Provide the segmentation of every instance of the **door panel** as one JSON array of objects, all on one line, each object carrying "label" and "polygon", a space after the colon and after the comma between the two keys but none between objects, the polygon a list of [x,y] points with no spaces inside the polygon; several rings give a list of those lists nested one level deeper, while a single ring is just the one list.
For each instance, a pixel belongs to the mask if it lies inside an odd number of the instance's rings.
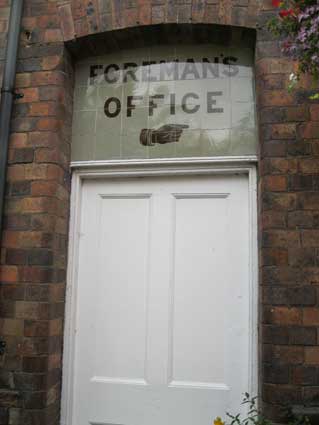
[{"label": "door panel", "polygon": [[249,257],[248,180],[246,176],[155,177],[89,181],[83,183],[78,276],[76,333],[75,340],[73,425],[104,424],[137,425],[210,425],[215,416],[224,414],[225,410],[238,410],[243,392],[248,390],[249,378]]},{"label": "door panel", "polygon": [[149,195],[141,196],[129,195],[117,196],[113,194],[102,196],[100,200],[100,208],[101,214],[99,221],[100,245],[98,249],[98,255],[99,261],[97,278],[99,282],[96,301],[96,311],[94,329],[94,340],[95,344],[93,367],[95,378],[103,377],[110,380],[126,379],[141,380],[145,379],[146,343],[147,324],[146,315],[146,304],[148,281],[147,271],[149,246],[150,222],[150,199]]},{"label": "door panel", "polygon": [[[171,355],[172,381],[176,384],[193,387],[195,385],[211,385],[224,383],[224,343],[225,315],[227,311],[223,305],[225,298],[225,289],[223,282],[225,278],[227,257],[227,237],[228,205],[227,200],[228,194],[214,195],[216,194],[188,195],[175,195],[175,211],[173,236],[174,252],[172,280],[172,346]],[[216,343],[212,344],[211,335],[214,335]]]}]

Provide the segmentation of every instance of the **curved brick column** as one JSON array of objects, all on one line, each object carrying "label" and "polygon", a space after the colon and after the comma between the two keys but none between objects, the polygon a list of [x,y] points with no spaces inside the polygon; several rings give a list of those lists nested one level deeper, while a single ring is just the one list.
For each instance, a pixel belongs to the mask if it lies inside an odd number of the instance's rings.
[{"label": "curved brick column", "polygon": [[[16,88],[25,96],[15,104],[9,155],[5,227],[3,234],[1,257],[1,330],[7,342],[7,353],[0,358],[2,369],[0,376],[0,424],[57,425],[59,421],[64,307],[70,179],[69,163],[73,76],[70,56],[66,46],[77,46],[85,36],[104,38],[113,30],[140,26],[142,35],[143,26],[173,23],[186,24],[218,24],[258,28],[256,52],[256,77],[260,126],[259,195],[261,350],[262,355],[260,388],[267,414],[276,420],[280,418],[278,406],[286,402],[292,404],[313,403],[319,395],[319,348],[317,344],[317,327],[319,323],[317,296],[319,281],[319,105],[308,101],[309,83],[305,80],[301,89],[293,94],[287,94],[287,80],[295,65],[282,56],[278,44],[262,28],[272,12],[270,0],[257,1],[249,0],[112,0],[26,0],[21,41]],[[0,59],[2,55],[10,0],[0,0]]]}]

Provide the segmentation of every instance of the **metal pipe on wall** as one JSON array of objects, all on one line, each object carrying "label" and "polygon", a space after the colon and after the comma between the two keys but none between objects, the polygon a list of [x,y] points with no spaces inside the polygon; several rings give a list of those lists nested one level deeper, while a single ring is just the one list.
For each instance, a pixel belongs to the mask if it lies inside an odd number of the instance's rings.
[{"label": "metal pipe on wall", "polygon": [[19,41],[23,8],[23,0],[12,0],[8,30],[8,35],[6,52],[2,87],[1,91],[0,114],[0,239],[1,241],[4,204],[6,178],[7,158],[10,130],[10,125],[13,101],[15,96],[14,90],[16,71],[17,56]]}]

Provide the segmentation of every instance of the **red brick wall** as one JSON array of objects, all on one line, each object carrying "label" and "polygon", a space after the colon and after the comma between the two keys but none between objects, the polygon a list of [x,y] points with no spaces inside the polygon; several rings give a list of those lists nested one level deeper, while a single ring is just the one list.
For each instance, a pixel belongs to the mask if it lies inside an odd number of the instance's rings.
[{"label": "red brick wall", "polygon": [[23,28],[21,37],[16,88],[24,97],[16,101],[13,113],[8,165],[4,231],[2,237],[1,266],[1,332],[7,344],[6,354],[1,358],[0,387],[0,424],[58,424],[60,407],[61,363],[68,225],[69,205],[69,186],[70,127],[72,107],[72,70],[68,69],[68,55],[62,43],[53,41],[52,33],[58,31],[59,20],[56,1],[25,1]]},{"label": "red brick wall", "polygon": [[[319,396],[319,350],[317,333],[319,322],[317,296],[319,278],[319,105],[309,100],[309,82],[303,81],[301,89],[291,94],[287,92],[288,77],[295,65],[281,55],[279,46],[262,27],[272,13],[271,1],[235,0],[74,0],[70,1],[46,0],[26,0],[21,38],[16,87],[25,96],[15,103],[8,163],[8,179],[5,218],[1,256],[1,332],[7,342],[6,354],[1,358],[0,389],[0,424],[57,425],[59,420],[61,373],[61,362],[69,205],[69,176],[70,127],[72,104],[72,72],[69,55],[63,43],[87,35],[133,26],[168,23],[216,23],[254,27],[258,25],[256,59],[258,106],[260,122],[259,207],[261,322],[261,350],[262,354],[260,387],[267,414],[278,421],[278,406],[282,404],[315,403]],[[0,50],[3,44],[3,38],[8,2],[0,0]]]},{"label": "red brick wall", "polygon": [[10,4],[11,4],[10,0],[0,0],[0,84],[2,83],[3,71],[4,58],[5,52],[6,43],[7,35],[8,22],[10,9]]},{"label": "red brick wall", "polygon": [[[260,219],[259,233],[260,251],[261,317],[262,325],[261,339],[262,347],[262,395],[269,415],[278,418],[278,405],[287,403],[291,404],[319,405],[319,357],[318,334],[319,244],[319,143],[319,105],[309,100],[311,89],[311,82],[305,77],[298,91],[289,94],[287,90],[289,74],[294,70],[295,64],[283,57],[277,44],[265,31],[259,31],[257,43],[257,87],[260,124],[259,197]],[[261,25],[268,19],[271,8],[271,1],[266,1],[259,19]]]}]

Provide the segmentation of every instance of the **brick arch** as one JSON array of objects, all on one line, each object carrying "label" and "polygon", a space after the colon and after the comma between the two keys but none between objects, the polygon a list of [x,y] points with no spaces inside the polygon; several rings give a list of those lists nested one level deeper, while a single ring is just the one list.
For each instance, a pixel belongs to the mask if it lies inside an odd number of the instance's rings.
[{"label": "brick arch", "polygon": [[257,0],[225,0],[221,1],[213,0],[100,0],[83,1],[79,0],[72,0],[58,5],[58,13],[61,25],[61,36],[63,41],[68,41],[85,36],[119,29],[152,25],[175,23],[183,24],[188,23],[210,23],[255,28],[261,2]]},{"label": "brick arch", "polygon": [[255,29],[242,27],[236,27],[228,25],[212,24],[198,24],[188,23],[184,24],[168,23],[163,24],[143,26],[137,26],[87,35],[82,37],[70,40],[64,43],[68,52],[70,52],[75,61],[92,56],[101,55],[114,52],[141,47],[150,47],[162,44],[205,44],[209,43],[224,46],[241,47],[255,49],[256,41],[256,33]]}]

